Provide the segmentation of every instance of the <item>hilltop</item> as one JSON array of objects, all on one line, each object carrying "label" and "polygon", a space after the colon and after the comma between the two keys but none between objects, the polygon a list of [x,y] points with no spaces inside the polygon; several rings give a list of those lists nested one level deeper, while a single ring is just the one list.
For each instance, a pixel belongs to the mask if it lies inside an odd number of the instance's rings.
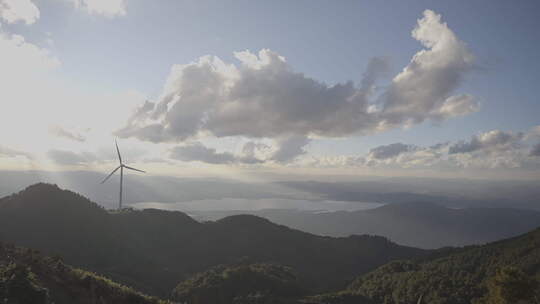
[{"label": "hilltop", "polygon": [[125,210],[118,212],[110,212],[78,194],[47,184],[36,184],[16,194],[0,199],[0,240],[38,249],[48,254],[60,254],[68,263],[104,274],[119,282],[127,284],[152,295],[168,296],[177,283],[213,266],[232,264],[246,258],[255,263],[276,263],[295,269],[299,278],[313,292],[329,291],[340,288],[358,276],[392,260],[424,256],[428,251],[395,244],[382,237],[372,236],[356,236],[337,238],[318,236],[275,224],[265,219],[250,215],[233,216],[215,222],[199,223],[183,213],[157,210]]}]

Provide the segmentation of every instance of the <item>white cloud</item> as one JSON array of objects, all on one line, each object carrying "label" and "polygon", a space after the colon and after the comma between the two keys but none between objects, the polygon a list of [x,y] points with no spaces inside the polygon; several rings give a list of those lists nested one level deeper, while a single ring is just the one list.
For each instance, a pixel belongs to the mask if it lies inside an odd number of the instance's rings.
[{"label": "white cloud", "polygon": [[49,71],[60,65],[60,63],[58,59],[50,55],[49,51],[27,42],[25,40],[21,35],[9,34],[0,30],[0,50],[2,51],[0,57],[0,63],[3,71],[0,77],[4,76],[2,80],[13,77],[18,79],[23,78],[29,75],[34,75]]},{"label": "white cloud", "polygon": [[243,154],[238,155],[230,152],[218,152],[216,149],[205,146],[198,142],[191,143],[179,146],[173,147],[170,152],[170,157],[177,160],[189,162],[194,161],[198,161],[211,164],[255,164],[265,162],[261,159],[258,159],[255,155],[255,151],[257,147],[254,143],[249,142],[244,145]]},{"label": "white cloud", "polygon": [[227,164],[235,162],[236,160],[235,156],[231,153],[227,152],[217,152],[216,149],[206,147],[201,144],[197,142],[181,146],[174,147],[171,151],[170,157],[177,160],[186,161],[199,161],[212,164]]},{"label": "white cloud", "polygon": [[[47,118],[45,113],[55,112],[52,107],[53,101],[57,100],[52,92],[53,90],[52,79],[58,66],[60,66],[60,61],[50,54],[48,50],[26,41],[22,36],[10,34],[0,29],[0,76],[0,82],[2,86],[0,102],[0,108],[3,115],[0,121],[0,135],[4,141],[20,144],[26,135],[36,136],[35,126]],[[40,126],[42,130],[45,126]]]},{"label": "white cloud", "polygon": [[54,135],[63,138],[79,142],[83,142],[86,141],[86,137],[80,133],[76,131],[69,131],[62,127],[57,125],[54,125],[49,127],[49,132]]},{"label": "white cloud", "polygon": [[446,99],[438,110],[433,113],[435,119],[438,115],[440,119],[446,119],[450,118],[454,116],[463,116],[475,112],[479,110],[479,105],[471,95],[466,94],[460,95],[452,96]]},{"label": "white cloud", "polygon": [[277,140],[277,147],[276,151],[272,154],[271,159],[281,163],[286,163],[290,162],[294,160],[301,155],[305,154],[306,152],[304,148],[310,141],[310,139],[304,136],[290,136],[292,137],[281,138]]},{"label": "white cloud", "polygon": [[441,16],[427,9],[422,19],[418,20],[418,26],[412,31],[412,36],[423,44],[427,48],[416,53],[409,64],[393,79],[390,87],[383,97],[384,107],[382,111],[384,119],[380,123],[380,128],[385,129],[402,125],[409,125],[419,123],[427,119],[445,119],[468,114],[477,110],[479,106],[470,95],[452,96],[452,92],[456,89],[473,66],[474,59],[464,43],[457,38],[453,31],[449,29],[446,23],[441,22]]},{"label": "white cloud", "polygon": [[426,147],[397,143],[379,146],[372,149],[365,155],[326,157],[315,157],[309,164],[316,167],[355,167],[397,169],[431,169],[439,171],[443,170],[472,169],[514,168],[529,169],[540,168],[540,143],[531,147],[527,142],[527,139],[523,133],[515,133],[497,130],[492,130],[471,137],[469,141],[460,141],[452,143],[442,143]]},{"label": "white cloud", "polygon": [[311,141],[307,137],[301,136],[291,136],[274,140],[272,144],[267,144],[262,142],[250,141],[244,143],[239,153],[226,152],[219,152],[214,148],[208,147],[197,141],[177,146],[171,149],[170,154],[170,158],[187,162],[194,161],[198,161],[211,164],[264,164],[274,163],[285,164],[294,162],[298,157],[307,153],[304,147]]},{"label": "white cloud", "polygon": [[540,143],[539,143],[535,145],[534,145],[530,152],[530,156],[540,156]]},{"label": "white cloud", "polygon": [[526,138],[529,139],[540,139],[540,125],[536,126],[535,126],[530,129],[528,133],[527,131]]},{"label": "white cloud", "polygon": [[9,23],[13,23],[21,21],[29,25],[34,23],[38,20],[40,16],[40,12],[36,5],[30,0],[0,0],[0,18]]},{"label": "white cloud", "polygon": [[524,133],[515,133],[506,132],[498,130],[493,130],[488,132],[482,133],[478,135],[473,136],[470,141],[461,141],[449,147],[449,154],[466,153],[473,152],[479,150],[489,151],[498,150],[506,150],[511,148],[524,138]]},{"label": "white cloud", "polygon": [[77,9],[83,9],[92,14],[102,15],[108,17],[122,16],[126,15],[126,0],[69,0]]},{"label": "white cloud", "polygon": [[11,147],[1,146],[0,144],[0,157],[12,157],[23,156],[29,158],[27,159],[31,159],[32,157],[29,153],[14,149],[10,148]]},{"label": "white cloud", "polygon": [[[371,61],[359,85],[349,82],[330,85],[294,71],[283,56],[265,48],[257,54],[246,51],[234,53],[241,65],[228,64],[214,56],[205,56],[192,63],[173,66],[158,102],[147,102],[135,111],[125,127],[115,133],[121,137],[133,137],[150,142],[180,142],[194,138],[215,137],[239,137],[280,140],[284,138],[342,137],[354,134],[369,134],[422,122],[427,119],[440,120],[468,114],[477,110],[478,106],[471,95],[452,95],[472,66],[473,58],[463,42],[458,39],[437,14],[427,10],[411,35],[427,48],[419,51],[403,71],[393,78],[391,84],[381,96],[374,96],[376,81],[388,73],[387,60],[383,58],[376,58]],[[302,147],[296,148],[297,155],[302,152]]]},{"label": "white cloud", "polygon": [[97,160],[96,156],[92,153],[88,152],[84,152],[78,153],[72,151],[66,150],[62,150],[54,149],[48,151],[47,154],[48,158],[57,164],[64,165],[87,165]]},{"label": "white cloud", "polygon": [[401,143],[394,143],[387,145],[379,146],[370,150],[367,156],[371,159],[376,159],[381,160],[395,157],[405,152],[413,150],[415,146],[408,145]]}]

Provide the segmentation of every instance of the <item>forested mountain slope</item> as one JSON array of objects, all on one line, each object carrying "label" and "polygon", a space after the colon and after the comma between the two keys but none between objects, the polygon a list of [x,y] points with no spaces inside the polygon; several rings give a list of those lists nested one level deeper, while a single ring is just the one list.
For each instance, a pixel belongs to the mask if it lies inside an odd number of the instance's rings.
[{"label": "forested mountain slope", "polygon": [[0,199],[0,241],[6,241],[41,250],[49,254],[60,254],[68,263],[104,274],[116,280],[153,295],[168,296],[177,283],[196,273],[221,264],[233,264],[247,257],[252,263],[269,262],[275,263],[294,268],[300,278],[313,291],[322,291],[340,288],[358,276],[392,260],[424,256],[427,251],[397,245],[382,237],[368,236],[353,236],[345,238],[337,238],[317,236],[275,224],[265,219],[247,215],[233,216],[215,222],[199,223],[183,213],[156,210],[109,212],[80,195],[46,184],[36,184],[19,193]]},{"label": "forested mountain slope", "polygon": [[0,243],[0,303],[19,304],[83,304],[104,303],[127,304],[164,304],[168,302],[144,295],[128,287],[119,284],[96,274],[64,264],[60,257],[47,257],[32,249],[17,247]]},{"label": "forested mountain slope", "polygon": [[396,304],[415,303],[422,295],[424,303],[457,304],[482,303],[534,303],[540,299],[540,245],[540,228],[517,237],[480,246],[474,246],[457,249],[441,250],[424,259],[412,260],[394,261],[356,279],[345,291],[312,298],[310,303],[375,303]]}]

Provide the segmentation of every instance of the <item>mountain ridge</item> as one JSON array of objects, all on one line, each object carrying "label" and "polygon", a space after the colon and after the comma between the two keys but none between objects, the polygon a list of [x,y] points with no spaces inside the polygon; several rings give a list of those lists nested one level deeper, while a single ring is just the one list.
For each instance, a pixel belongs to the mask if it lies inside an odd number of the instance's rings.
[{"label": "mountain ridge", "polygon": [[[344,291],[312,297],[305,303],[318,304],[380,303],[393,304],[416,303],[421,296],[425,303],[456,304],[528,303],[532,300],[521,302],[524,298],[536,292],[536,296],[540,298],[540,227],[525,234],[483,245],[471,246],[442,250],[418,259],[393,261],[357,278]],[[501,294],[494,290],[498,288],[508,288],[512,289],[523,288],[521,295]],[[500,277],[503,272],[519,274],[515,277]],[[494,279],[500,280],[494,286]],[[509,300],[510,295],[515,298]],[[506,300],[499,300],[502,296]]]},{"label": "mountain ridge", "polygon": [[314,235],[273,223],[265,219],[247,215],[234,217],[221,221],[206,223],[196,222],[184,213],[154,210],[134,210],[108,211],[84,197],[53,185],[37,184],[16,194],[0,199],[0,240],[6,241],[41,250],[49,254],[60,254],[71,264],[104,274],[119,282],[127,284],[147,293],[160,296],[167,295],[178,282],[192,275],[216,265],[234,263],[246,256],[257,263],[274,262],[293,267],[312,290],[324,291],[341,287],[359,274],[364,273],[391,260],[424,255],[427,251],[395,244],[383,238],[375,237],[332,238]]},{"label": "mountain ridge", "polygon": [[459,209],[451,208],[436,203],[414,202],[394,203],[367,210],[324,212],[316,212],[282,209],[277,210],[269,209],[257,211],[192,212],[193,215],[202,220],[207,219],[216,219],[236,213],[248,213],[264,217],[275,223],[316,234],[337,237],[342,237],[355,234],[361,234],[380,235],[400,244],[428,249],[432,249],[449,246],[462,246],[487,243],[521,234],[531,230],[540,225],[540,212],[532,210],[527,210],[507,208],[463,208]]}]

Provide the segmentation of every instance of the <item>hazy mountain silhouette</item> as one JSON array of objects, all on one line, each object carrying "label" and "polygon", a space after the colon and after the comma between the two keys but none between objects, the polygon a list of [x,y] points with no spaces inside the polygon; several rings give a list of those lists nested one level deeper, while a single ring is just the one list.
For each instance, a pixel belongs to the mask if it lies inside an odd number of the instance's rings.
[{"label": "hazy mountain silhouette", "polygon": [[[251,183],[241,182],[230,179],[208,178],[182,178],[163,176],[140,176],[128,174],[124,176],[124,201],[126,205],[139,202],[182,202],[206,199],[216,199],[237,198],[254,200],[264,198],[284,198],[293,199],[294,195],[283,191],[282,186],[269,183]],[[28,185],[42,182],[61,185],[63,187],[84,195],[100,205],[110,208],[118,208],[119,177],[111,177],[110,181],[104,184],[99,183],[108,174],[89,171],[74,171],[58,172],[36,171],[0,171],[0,197],[20,190]],[[301,197],[305,198],[305,192]],[[291,192],[300,192],[292,190]]]},{"label": "hazy mountain silhouette", "polygon": [[425,255],[426,251],[397,245],[382,237],[370,236],[353,236],[345,238],[336,238],[317,236],[274,224],[263,218],[247,215],[229,217],[215,222],[199,223],[183,213],[156,210],[109,212],[84,197],[49,184],[36,184],[16,194],[0,199],[0,240],[41,250],[49,254],[60,254],[68,263],[107,275],[115,280],[155,295],[168,295],[177,283],[193,274],[220,264],[230,264],[247,257],[254,262],[273,262],[292,267],[311,290],[326,290],[342,286],[356,276],[392,260]]},{"label": "hazy mountain silhouette", "polygon": [[[540,211],[540,189],[535,181],[498,181],[404,177],[400,178],[383,178],[371,177],[365,180],[351,181],[316,181],[287,181],[288,176],[274,177],[268,178],[269,182],[244,182],[232,179],[214,178],[181,178],[161,176],[140,176],[131,174],[125,176],[124,203],[128,204],[146,202],[174,203],[203,200],[220,200],[225,203],[230,199],[241,199],[252,200],[256,209],[258,199],[275,199],[319,201],[346,201],[351,206],[365,202],[374,202],[390,204],[412,202],[432,202],[453,208],[480,207],[489,207],[529,209]],[[37,182],[53,183],[82,194],[101,205],[110,208],[116,208],[118,204],[118,177],[103,185],[98,183],[106,176],[106,172],[80,171],[51,172],[45,171],[0,171],[0,196],[7,195]],[[213,208],[203,208],[202,210],[221,210],[234,209],[219,203]]]},{"label": "hazy mountain silhouette", "polygon": [[496,208],[512,208],[540,210],[540,189],[535,181],[509,180],[496,180],[452,179],[405,177],[394,177],[392,178],[380,178],[373,180],[333,182],[321,181],[282,181],[278,183],[288,187],[316,195],[323,199],[335,201],[376,202],[389,204],[415,202],[435,203],[452,208],[468,208],[473,207]]},{"label": "hazy mountain silhouette", "polygon": [[273,222],[315,234],[333,236],[346,236],[354,234],[368,234],[384,236],[399,244],[424,248],[437,248],[447,246],[460,246],[486,243],[522,234],[540,226],[540,212],[531,210],[500,208],[475,208],[453,209],[427,202],[411,202],[390,204],[370,210],[326,212],[316,212],[296,210],[284,210],[238,211],[192,212],[200,219],[215,219],[237,213],[249,213],[269,219]]}]

